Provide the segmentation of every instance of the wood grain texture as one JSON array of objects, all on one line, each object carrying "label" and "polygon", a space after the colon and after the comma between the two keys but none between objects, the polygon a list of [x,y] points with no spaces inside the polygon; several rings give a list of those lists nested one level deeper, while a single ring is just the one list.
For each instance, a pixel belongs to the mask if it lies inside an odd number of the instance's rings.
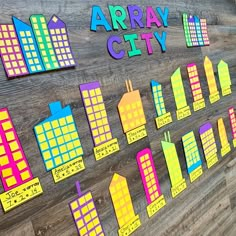
[{"label": "wood grain texture", "polygon": [[[235,235],[236,231],[236,164],[233,160],[236,154],[234,150],[211,169],[207,170],[204,160],[204,173],[198,182],[190,184],[186,171],[186,166],[182,149],[181,138],[186,132],[194,130],[200,148],[200,140],[197,134],[199,126],[208,121],[212,121],[218,145],[219,140],[216,122],[218,118],[223,117],[230,140],[231,136],[227,112],[228,106],[235,105],[236,95],[236,8],[235,0],[209,0],[141,1],[107,1],[57,0],[43,1],[22,0],[16,1],[10,0],[6,1],[0,0],[0,23],[10,23],[12,14],[27,22],[31,14],[40,13],[44,14],[48,20],[55,13],[67,23],[72,48],[79,65],[74,69],[40,74],[7,81],[1,64],[0,67],[0,97],[1,107],[8,107],[11,114],[34,176],[39,177],[44,191],[43,195],[17,208],[6,214],[0,211],[0,235],[7,236],[29,235],[46,236],[68,236],[77,235],[73,220],[67,203],[76,197],[75,181],[80,180],[82,191],[91,190],[93,194],[106,234],[110,236],[117,235],[118,227],[108,189],[113,173],[117,172],[127,177],[136,213],[140,214],[142,225],[134,234],[142,236],[171,235]],[[125,6],[129,3],[144,7],[148,5],[164,7],[168,6],[170,11],[167,41],[167,52],[162,55],[158,43],[153,43],[154,54],[148,57],[144,41],[138,41],[137,45],[143,52],[142,56],[131,58],[126,57],[119,61],[113,60],[109,55],[106,48],[106,41],[109,35],[129,33],[134,32],[130,30],[107,33],[100,29],[95,33],[89,30],[92,5],[100,5],[108,17],[107,4]],[[32,129],[39,122],[49,116],[48,103],[59,100],[65,105],[70,103],[78,127],[85,155],[84,159],[86,170],[58,184],[54,184],[51,173],[46,173]],[[94,159],[92,151],[93,147],[86,118],[79,91],[78,84],[98,80],[101,84],[105,102],[114,137],[118,138],[120,145],[121,151],[110,157],[98,162]],[[176,68],[181,67],[188,103],[192,103],[191,94],[185,65],[194,61],[198,67],[207,108],[197,112],[185,120],[176,122],[175,107],[169,79]],[[132,79],[134,89],[140,89],[147,121],[148,137],[129,146],[123,133],[117,110],[117,105],[125,90],[125,79]],[[146,147],[151,147],[162,190],[168,205],[152,218],[148,219],[146,211],[146,200],[136,162],[136,153]],[[221,58],[229,64],[232,81],[233,95],[222,98],[217,104],[210,105],[208,98],[208,90],[203,67],[203,59],[207,54],[214,63],[214,68],[216,73],[216,66]],[[170,193],[170,183],[168,173],[160,144],[165,130],[170,130],[172,139],[176,144],[184,176],[187,180],[187,190],[176,199],[172,199]],[[187,49],[184,38],[181,15],[182,11],[206,17],[209,25],[210,47],[196,48]],[[172,112],[174,123],[157,132],[154,121],[155,113],[149,84],[151,79],[157,80],[163,84],[167,110]],[[144,32],[155,31],[145,29]],[[144,31],[136,30],[138,34]]]}]

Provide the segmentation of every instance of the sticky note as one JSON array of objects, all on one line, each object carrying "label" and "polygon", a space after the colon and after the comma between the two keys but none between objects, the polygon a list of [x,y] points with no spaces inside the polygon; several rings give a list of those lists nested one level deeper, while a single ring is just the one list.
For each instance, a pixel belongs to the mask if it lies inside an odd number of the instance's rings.
[{"label": "sticky note", "polygon": [[47,171],[54,169],[83,155],[83,150],[79,136],[75,121],[74,120],[71,109],[69,105],[63,108],[60,101],[59,101],[48,104],[51,112],[51,116],[46,119],[35,126],[34,130],[44,163]]},{"label": "sticky note", "polygon": [[210,103],[213,103],[219,100],[220,98],[218,88],[217,89],[216,81],[214,73],[213,65],[211,61],[208,57],[205,57],[204,63],[204,67],[207,80],[209,92],[209,97]]},{"label": "sticky note", "polygon": [[219,118],[217,122],[219,135],[220,139],[221,147],[221,153],[222,157],[224,156],[231,151],[231,149],[228,139],[225,127],[223,118]]},{"label": "sticky note", "polygon": [[[126,133],[128,139],[128,135],[129,136],[133,136],[129,138],[132,140],[134,136],[135,137],[134,142],[135,141],[136,141],[146,136],[147,136],[145,129],[146,120],[145,116],[142,102],[139,90],[133,90],[132,84],[130,80],[129,79],[126,83],[127,93],[124,94],[121,99],[118,105],[118,109],[122,126],[123,128],[124,133]],[[133,135],[129,135],[129,132],[131,132],[134,130],[139,128],[140,127],[144,127],[144,130],[143,135],[136,137],[135,136],[137,132],[133,132],[132,134]]]},{"label": "sticky note", "polygon": [[229,71],[228,64],[222,60],[221,60],[218,65],[218,72],[220,84],[222,92],[222,96],[224,96],[228,95],[232,93],[231,90],[231,86],[232,84]]},{"label": "sticky note", "polygon": [[184,31],[187,47],[205,46],[209,46],[210,44],[208,35],[207,24],[206,19],[200,19],[199,17],[195,16],[188,16],[188,14],[184,13],[183,16],[183,25]]},{"label": "sticky note", "polygon": [[194,111],[197,111],[201,109],[205,108],[205,102],[203,96],[200,82],[198,74],[197,67],[195,63],[193,63],[187,65],[187,70],[190,83],[191,90],[193,98],[193,105]]},{"label": "sticky note", "polygon": [[2,119],[0,118],[0,141],[1,139],[0,146],[0,175],[4,190],[6,191],[10,190],[27,182],[33,179],[33,176],[29,165],[25,155],[19,139],[8,110],[7,108],[2,108],[0,111],[0,117],[3,117]]},{"label": "sticky note", "polygon": [[74,221],[76,227],[78,231],[79,235],[94,235],[105,236],[104,231],[94,202],[91,191],[85,192],[87,193],[82,193],[81,190],[79,181],[77,181],[76,184],[77,189],[78,197],[70,202],[69,205]]},{"label": "sticky note", "polygon": [[54,15],[53,15],[48,23],[48,27],[51,38],[52,43],[55,50],[55,53],[57,57],[57,59],[61,68],[66,67],[72,67],[76,65],[75,61],[70,44],[69,38],[67,30],[66,25],[58,16]]},{"label": "sticky note", "polygon": [[29,73],[38,73],[44,71],[45,71],[44,67],[39,51],[34,35],[32,28],[27,24],[15,17],[12,17],[13,21],[19,41],[20,45]]},{"label": "sticky note", "polygon": [[[109,188],[109,190],[114,208],[116,216],[120,228],[119,232],[118,230],[119,235],[129,235],[137,229],[141,224],[141,223],[138,216],[137,220],[134,210],[133,205],[130,194],[126,178],[116,173],[115,173],[112,178]],[[123,230],[124,231],[128,231],[127,234],[124,234]],[[135,220],[138,223],[134,224]],[[126,229],[128,228],[129,230]]]},{"label": "sticky note", "polygon": [[199,150],[197,144],[194,133],[192,130],[191,132],[189,132],[183,136],[182,137],[182,141],[184,149],[185,157],[187,165],[187,171],[190,177],[190,181],[192,182],[202,175],[203,171],[202,170],[202,162],[200,156]]},{"label": "sticky note", "polygon": [[210,168],[215,164],[218,162],[217,149],[217,148],[214,135],[212,126],[210,122],[208,122],[204,124],[199,128],[199,132],[203,149],[205,157],[207,163],[207,167]]},{"label": "sticky note", "polygon": [[0,27],[0,50],[1,58],[7,77],[9,78],[26,75],[29,73],[25,62],[19,42],[17,36],[16,31],[13,24],[1,24]]},{"label": "sticky note", "polygon": [[60,67],[57,60],[55,52],[53,46],[50,36],[45,17],[43,15],[39,14],[34,14],[36,15],[31,15],[30,20],[34,33],[42,59],[45,69],[48,70],[58,69]]},{"label": "sticky note", "polygon": [[169,131],[168,133],[165,133],[165,140],[161,142],[162,147],[164,154],[168,170],[171,182],[172,187],[171,190],[173,199],[175,197],[183,191],[187,187],[186,184],[185,180],[183,177],[182,172],[179,161],[178,156],[176,149],[175,144],[171,142],[170,135]]},{"label": "sticky note", "polygon": [[235,148],[236,146],[236,123],[235,112],[234,107],[230,107],[228,110],[229,119],[230,121],[231,131],[233,139],[233,144]]},{"label": "sticky note", "polygon": [[182,79],[180,68],[178,68],[171,77],[171,83],[175,101],[176,106],[177,110],[177,119],[180,120],[185,118],[191,115],[191,112],[189,107],[187,103],[185,92]]},{"label": "sticky note", "polygon": [[[154,206],[152,206],[152,210],[151,212],[155,213],[162,208],[166,204],[165,201],[164,197],[162,197],[162,195],[157,175],[156,170],[153,159],[151,150],[149,148],[145,148],[145,149],[137,153],[136,159],[139,169],[140,174],[142,179],[143,186],[145,191],[146,198],[148,205],[150,205],[156,201],[159,204],[154,204],[156,209],[154,209],[153,210]],[[161,196],[162,198],[162,202],[157,201]],[[150,211],[147,209],[149,217],[153,214],[149,214]],[[156,205],[160,205],[161,203],[161,208]]]}]

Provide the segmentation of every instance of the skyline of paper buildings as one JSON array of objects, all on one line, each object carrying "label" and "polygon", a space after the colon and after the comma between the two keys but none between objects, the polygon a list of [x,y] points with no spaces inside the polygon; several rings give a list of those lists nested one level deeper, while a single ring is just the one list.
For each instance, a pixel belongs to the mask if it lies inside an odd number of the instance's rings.
[{"label": "skyline of paper buildings", "polygon": [[7,108],[2,108],[0,111],[0,174],[3,187],[5,191],[7,191],[19,186],[33,179],[33,176],[31,170],[24,152],[19,139],[9,112]]},{"label": "skyline of paper buildings", "polygon": [[49,103],[49,108],[51,112],[51,116],[44,120],[34,127],[35,134],[37,139],[38,145],[40,149],[46,170],[49,171],[59,166],[83,155],[83,151],[75,122],[72,113],[72,111],[69,105],[63,108],[60,101]]},{"label": "skyline of paper buildings", "polygon": [[80,185],[79,181],[76,181],[76,185],[78,196],[78,197],[69,203],[70,209],[79,235],[84,236],[90,235],[99,236],[105,236],[104,231],[96,208],[95,203],[93,199],[91,191],[84,193],[81,192]]},{"label": "skyline of paper buildings", "polygon": [[188,18],[188,14],[184,13],[183,16],[183,25],[184,31],[187,47],[207,46],[211,45],[210,44],[208,35],[207,24],[206,19],[199,19],[199,17],[195,16],[191,16],[191,14]]},{"label": "skyline of paper buildings", "polygon": [[13,24],[0,24],[0,48],[1,58],[7,77],[12,78],[25,75],[67,67],[73,67],[76,65],[70,45],[68,34],[65,23],[58,17],[53,15],[47,25],[46,18],[40,14],[30,15],[30,25],[13,16],[12,18]]}]

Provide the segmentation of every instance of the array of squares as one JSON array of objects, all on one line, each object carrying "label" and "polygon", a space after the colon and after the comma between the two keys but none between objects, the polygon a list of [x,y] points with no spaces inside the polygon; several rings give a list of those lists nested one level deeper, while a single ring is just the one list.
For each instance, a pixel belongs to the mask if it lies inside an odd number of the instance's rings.
[{"label": "array of squares", "polygon": [[67,162],[79,157],[83,155],[83,150],[77,129],[72,113],[71,109],[69,105],[63,108],[59,101],[48,104],[52,115],[34,127],[35,134],[43,159],[47,172]]},{"label": "array of squares", "polygon": [[0,50],[2,62],[8,78],[12,78],[40,72],[68,67],[73,67],[76,65],[70,44],[68,34],[65,23],[58,17],[54,14],[47,25],[46,18],[40,14],[30,15],[30,20],[31,26],[25,23],[19,19],[13,16],[12,19],[13,24],[0,24]]}]

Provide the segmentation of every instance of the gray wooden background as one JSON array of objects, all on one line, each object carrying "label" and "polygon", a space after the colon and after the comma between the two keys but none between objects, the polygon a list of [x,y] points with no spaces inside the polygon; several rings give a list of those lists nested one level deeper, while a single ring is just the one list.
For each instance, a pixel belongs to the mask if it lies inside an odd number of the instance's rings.
[{"label": "gray wooden background", "polygon": [[[235,235],[236,229],[235,211],[236,199],[235,164],[232,160],[236,152],[232,152],[211,169],[207,170],[204,160],[204,174],[197,182],[190,184],[186,171],[186,166],[180,139],[187,132],[193,130],[199,143],[198,129],[200,125],[207,121],[211,121],[214,125],[214,132],[219,143],[218,132],[216,128],[216,120],[223,116],[229,137],[231,139],[227,110],[229,106],[236,105],[236,6],[234,0],[194,0],[156,1],[152,0],[142,1],[118,1],[46,0],[32,1],[28,0],[8,1],[0,0],[0,23],[11,23],[12,14],[27,22],[31,14],[43,13],[49,21],[52,14],[56,14],[66,22],[73,50],[79,65],[74,69],[41,74],[8,81],[0,64],[0,105],[9,109],[34,175],[39,177],[44,191],[43,195],[5,214],[0,209],[0,235],[37,235],[64,236],[77,234],[72,217],[67,203],[77,196],[74,182],[79,179],[83,191],[91,190],[95,199],[97,208],[107,235],[117,235],[118,227],[108,189],[112,175],[116,172],[127,177],[136,214],[140,214],[142,225],[133,235]],[[150,56],[147,55],[145,43],[139,39],[137,46],[142,49],[143,53],[140,57],[127,58],[117,61],[110,57],[106,48],[106,40],[111,33],[106,33],[103,29],[96,33],[89,31],[91,12],[91,6],[100,5],[107,15],[107,4],[115,5],[119,4],[125,7],[129,4],[136,4],[143,7],[150,5],[154,7],[169,7],[169,26],[166,30],[168,34],[167,41],[167,52],[162,54],[157,43],[153,44],[154,54]],[[85,154],[84,158],[86,170],[58,184],[54,184],[51,173],[46,173],[32,129],[39,122],[49,116],[48,103],[59,100],[65,105],[70,103],[79,130]],[[122,151],[101,161],[96,162],[92,154],[93,145],[79,91],[79,84],[96,80],[100,81],[114,137],[118,138]],[[134,89],[140,89],[147,121],[148,137],[129,146],[123,133],[116,107],[125,89],[125,79],[132,79]],[[207,108],[195,113],[188,119],[176,122],[175,107],[170,84],[170,77],[177,67],[181,66],[188,103],[193,103],[186,71],[186,64],[193,62],[197,63]],[[167,200],[167,206],[150,220],[146,212],[146,199],[135,159],[136,153],[146,147],[151,147],[162,190]],[[233,95],[222,98],[217,104],[209,105],[208,90],[203,67],[203,60],[206,55],[213,61],[215,72],[217,63],[222,59],[229,64],[233,87]],[[165,130],[170,130],[172,139],[176,144],[182,168],[188,187],[177,199],[173,200],[170,194],[170,181],[160,144]],[[187,49],[184,38],[181,17],[183,11],[207,18],[211,47],[195,48]],[[173,113],[174,123],[158,131],[155,127],[154,119],[155,113],[149,85],[151,78],[163,83],[166,108]],[[117,34],[131,33],[129,29]],[[135,30],[138,34],[144,31]]]}]

